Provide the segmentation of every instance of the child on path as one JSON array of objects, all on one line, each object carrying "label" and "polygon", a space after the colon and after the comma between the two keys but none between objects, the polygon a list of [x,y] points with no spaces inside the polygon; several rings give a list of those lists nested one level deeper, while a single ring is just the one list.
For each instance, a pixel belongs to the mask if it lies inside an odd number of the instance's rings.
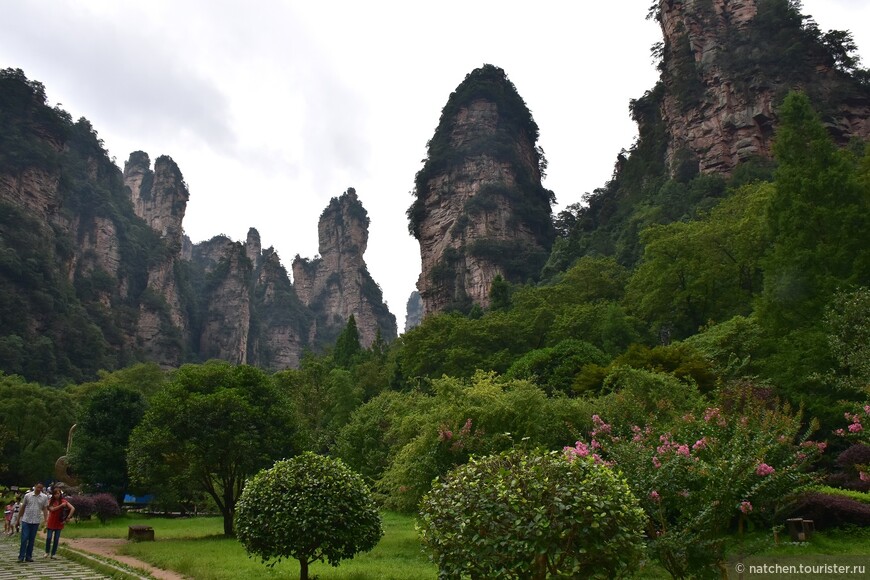
[{"label": "child on path", "polygon": [[14,506],[14,503],[10,503],[5,506],[4,517],[4,534],[8,535],[12,535],[13,531],[12,523],[11,523]]}]

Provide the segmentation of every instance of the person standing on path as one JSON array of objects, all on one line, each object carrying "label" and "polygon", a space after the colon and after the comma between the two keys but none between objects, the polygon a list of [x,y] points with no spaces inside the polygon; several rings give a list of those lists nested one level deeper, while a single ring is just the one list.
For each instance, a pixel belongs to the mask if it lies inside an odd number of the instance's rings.
[{"label": "person standing on path", "polygon": [[48,514],[46,525],[47,535],[46,540],[45,553],[43,557],[50,557],[54,560],[57,550],[61,531],[64,527],[65,521],[73,515],[75,511],[75,507],[66,500],[62,494],[62,490],[56,486],[52,490],[52,494],[47,506]]},{"label": "person standing on path", "polygon": [[47,505],[50,497],[43,493],[43,483],[36,483],[33,490],[25,494],[21,502],[21,506],[19,510],[17,523],[21,523],[21,541],[18,562],[32,562],[33,550],[38,530],[43,519],[48,520],[48,514]]}]

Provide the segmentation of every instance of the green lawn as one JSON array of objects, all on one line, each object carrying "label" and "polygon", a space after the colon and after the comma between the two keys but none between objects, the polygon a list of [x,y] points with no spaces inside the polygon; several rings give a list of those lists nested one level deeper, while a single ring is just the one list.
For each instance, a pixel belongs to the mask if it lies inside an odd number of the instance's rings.
[{"label": "green lawn", "polygon": [[[281,579],[298,579],[299,567],[295,560],[284,561],[271,568],[248,556],[237,540],[222,536],[222,519],[215,517],[164,519],[131,515],[111,521],[104,527],[97,522],[83,522],[66,526],[62,537],[127,537],[127,526],[144,523],[154,528],[156,541],[126,544],[121,552],[162,568],[169,569],[201,580],[270,578]],[[385,535],[375,549],[342,562],[337,568],[321,563],[310,565],[309,575],[317,575],[320,580],[378,580],[437,579],[437,569],[423,553],[415,530],[413,517],[390,513],[382,514]]]},{"label": "green lawn", "polygon": [[[255,559],[249,558],[237,540],[222,536],[222,519],[217,517],[178,518],[174,519],[148,517],[132,514],[102,525],[95,521],[67,525],[62,537],[113,537],[126,538],[128,525],[147,524],[154,528],[157,541],[125,544],[121,552],[165,569],[170,569],[191,577],[204,580],[273,578],[295,580],[300,573],[296,560],[284,561],[270,568]],[[421,551],[412,516],[384,512],[383,517],[385,536],[374,550],[343,562],[337,569],[319,562],[311,566],[310,573],[322,580],[380,580],[437,579],[437,570]],[[784,541],[777,545],[769,531],[759,531],[748,534],[741,540],[734,535],[729,543],[728,552],[733,555],[744,553],[765,557],[823,555],[869,555],[870,529],[852,528],[818,533],[808,543],[794,544]],[[645,579],[670,578],[665,571],[652,562],[638,573],[638,577]]]}]

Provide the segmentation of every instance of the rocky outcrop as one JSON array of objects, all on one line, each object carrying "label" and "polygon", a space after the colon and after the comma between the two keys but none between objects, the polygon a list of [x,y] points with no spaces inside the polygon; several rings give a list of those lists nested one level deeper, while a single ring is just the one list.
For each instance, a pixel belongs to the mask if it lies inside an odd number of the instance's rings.
[{"label": "rocky outcrop", "polygon": [[836,138],[843,144],[856,136],[864,138],[870,136],[870,91],[853,80],[823,45],[817,32],[802,23],[804,18],[787,2],[763,2],[752,0],[660,0],[656,14],[663,31],[661,81],[665,88],[661,109],[661,118],[668,136],[666,160],[672,174],[685,170],[685,165],[702,173],[729,174],[738,163],[755,158],[769,158],[776,121],[776,109],[787,91],[797,88],[808,92]]},{"label": "rocky outcrop", "polygon": [[214,358],[237,364],[246,364],[248,360],[248,342],[251,319],[251,302],[250,285],[253,269],[243,244],[235,242],[224,236],[218,236],[194,247],[193,263],[202,271],[201,277],[206,281],[198,296],[202,302],[200,328],[197,338],[198,352],[203,360]]},{"label": "rocky outcrop", "polygon": [[[252,263],[258,264],[253,296],[255,316],[252,322],[252,339],[249,349],[249,362],[260,367],[276,370],[298,367],[303,353],[309,343],[308,338],[312,315],[302,304],[291,282],[287,271],[281,263],[277,253],[271,247],[256,255],[251,249],[253,238],[249,232],[246,248],[249,257],[254,256]],[[256,235],[257,250],[259,250],[259,234]]]},{"label": "rocky outcrop", "polygon": [[354,189],[350,188],[341,197],[333,198],[320,217],[318,228],[320,257],[311,260],[296,256],[292,266],[294,286],[302,303],[312,310],[314,318],[309,337],[312,343],[332,344],[353,314],[363,347],[371,346],[379,331],[383,340],[390,341],[397,337],[396,320],[384,304],[381,290],[369,274],[363,256],[367,246],[369,218]]},{"label": "rocky outcrop", "polygon": [[409,297],[406,306],[406,314],[404,330],[406,332],[421,324],[423,317],[423,303],[419,292],[413,291]]},{"label": "rocky outcrop", "polygon": [[135,213],[156,232],[173,247],[181,248],[183,231],[182,224],[189,198],[189,192],[177,165],[169,156],[161,156],[156,159],[153,172],[151,171],[149,157],[144,151],[132,152],[124,168],[124,183],[129,189]]},{"label": "rocky outcrop", "polygon": [[175,162],[168,156],[158,156],[152,172],[149,157],[146,152],[138,151],[131,154],[124,168],[124,185],[129,191],[135,214],[146,223],[159,238],[165,249],[160,260],[154,260],[147,266],[146,299],[140,302],[138,322],[136,332],[136,345],[149,360],[153,360],[166,367],[176,367],[182,362],[189,339],[189,322],[177,276],[177,266],[182,257],[184,242],[182,222],[185,214],[189,193],[180,170]]},{"label": "rocky outcrop", "polygon": [[515,283],[537,278],[553,240],[551,213],[552,193],[542,187],[543,154],[536,146],[538,130],[527,107],[503,71],[491,65],[486,65],[469,74],[450,97],[443,111],[434,137],[430,140],[427,161],[416,177],[415,202],[408,211],[411,231],[420,243],[422,268],[417,286],[423,301],[424,315],[454,309],[464,310],[475,304],[487,308],[491,283],[498,276]]}]

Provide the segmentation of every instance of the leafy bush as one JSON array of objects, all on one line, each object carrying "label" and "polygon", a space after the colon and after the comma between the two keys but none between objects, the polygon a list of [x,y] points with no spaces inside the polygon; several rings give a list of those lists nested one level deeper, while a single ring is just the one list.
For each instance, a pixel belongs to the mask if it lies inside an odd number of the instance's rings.
[{"label": "leafy bush", "polygon": [[503,454],[477,459],[453,471],[424,497],[418,525],[423,541],[440,569],[440,577],[458,578],[467,575],[484,578],[613,577],[626,575],[636,569],[643,552],[643,513],[625,481],[604,465],[594,463],[591,458],[571,460],[558,452],[528,453],[515,449]]},{"label": "leafy bush", "polygon": [[833,485],[862,492],[870,492],[870,476],[868,476],[868,467],[870,467],[870,446],[860,443],[856,443],[840,453],[835,462],[840,471],[829,476],[828,482]]},{"label": "leafy bush", "polygon": [[94,513],[103,524],[113,517],[119,516],[121,512],[119,505],[115,497],[108,493],[100,493],[89,497],[93,504]]},{"label": "leafy bush", "polygon": [[811,492],[801,496],[791,511],[791,517],[798,517],[813,520],[816,529],[822,529],[850,524],[862,526],[870,526],[870,506],[854,499],[840,495],[834,495],[816,492]]},{"label": "leafy bush", "polygon": [[250,555],[256,555],[271,566],[285,558],[299,559],[301,580],[307,580],[309,562],[325,561],[334,566],[362,551],[368,551],[375,547],[383,534],[379,512],[362,477],[349,469],[342,461],[307,452],[292,459],[278,461],[270,469],[261,471],[247,483],[236,506],[236,527],[239,540]]},{"label": "leafy bush", "polygon": [[73,517],[77,520],[85,520],[90,518],[95,512],[95,505],[92,497],[83,495],[74,495],[66,498],[68,502],[72,504],[76,509]]},{"label": "leafy bush", "polygon": [[833,495],[845,497],[852,499],[861,503],[870,505],[870,493],[846,489],[835,488],[828,486],[813,486],[810,491],[821,493],[828,495]]}]

